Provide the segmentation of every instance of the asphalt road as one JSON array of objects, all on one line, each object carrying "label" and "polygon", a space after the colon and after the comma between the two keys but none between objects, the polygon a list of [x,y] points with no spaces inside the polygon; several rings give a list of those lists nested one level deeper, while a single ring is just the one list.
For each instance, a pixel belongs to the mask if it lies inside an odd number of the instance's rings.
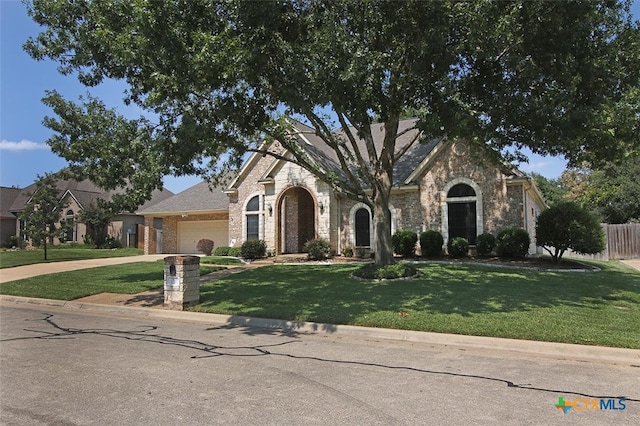
[{"label": "asphalt road", "polygon": [[[281,424],[533,424],[585,425],[618,424],[640,425],[640,367],[560,360],[547,357],[366,338],[300,334],[225,325],[189,322],[159,318],[140,318],[68,310],[53,306],[3,306],[0,317],[0,422],[4,425],[72,425]],[[555,407],[561,396],[564,400],[614,398],[618,409],[620,396],[626,397],[623,410],[570,410],[566,414]],[[589,407],[590,401],[578,402],[577,408]]]}]

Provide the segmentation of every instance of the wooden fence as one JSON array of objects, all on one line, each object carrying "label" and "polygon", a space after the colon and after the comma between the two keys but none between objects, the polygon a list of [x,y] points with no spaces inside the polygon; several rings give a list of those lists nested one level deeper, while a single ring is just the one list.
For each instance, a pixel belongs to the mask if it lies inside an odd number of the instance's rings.
[{"label": "wooden fence", "polygon": [[606,239],[606,247],[604,251],[594,255],[582,255],[568,250],[564,257],[598,260],[625,259],[640,258],[640,223],[635,223],[631,224],[602,224]]}]

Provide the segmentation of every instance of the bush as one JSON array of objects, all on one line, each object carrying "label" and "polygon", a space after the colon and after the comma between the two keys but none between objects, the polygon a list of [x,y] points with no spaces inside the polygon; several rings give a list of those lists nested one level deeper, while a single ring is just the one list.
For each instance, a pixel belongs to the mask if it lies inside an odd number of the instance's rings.
[{"label": "bush", "polygon": [[562,256],[568,248],[583,254],[595,254],[605,249],[605,237],[598,217],[573,202],[561,202],[542,212],[538,217],[536,227],[536,233],[537,245],[541,246],[550,253],[555,263],[560,263]]},{"label": "bush", "polygon": [[468,255],[469,245],[468,241],[462,237],[455,237],[449,240],[447,246],[449,255],[455,258],[465,257]]},{"label": "bush", "polygon": [[519,258],[524,257],[527,255],[530,242],[530,238],[528,232],[521,228],[511,227],[503,229],[499,232],[496,238],[496,252],[499,257],[514,258]]},{"label": "bush", "polygon": [[404,257],[411,257],[415,255],[416,244],[418,238],[416,232],[412,230],[408,229],[401,229],[396,232],[392,237],[392,243],[394,252]]},{"label": "bush", "polygon": [[208,239],[200,239],[197,243],[196,247],[199,252],[203,253],[207,256],[211,256],[214,247],[214,243],[212,240]]},{"label": "bush", "polygon": [[229,254],[230,247],[228,246],[218,246],[220,247],[216,247],[213,253],[216,256],[228,256]]},{"label": "bush", "polygon": [[25,241],[21,239],[16,236],[10,236],[7,240],[3,246],[4,247],[10,249],[14,248],[21,249],[25,247]]},{"label": "bush", "polygon": [[228,256],[235,257],[240,257],[242,253],[242,251],[241,247],[230,247],[228,252]]},{"label": "bush", "polygon": [[314,239],[306,242],[303,247],[303,252],[307,252],[309,260],[324,260],[330,257],[331,251],[331,247],[328,241],[321,239]]},{"label": "bush", "polygon": [[342,251],[342,256],[347,257],[353,257],[354,254],[353,249],[352,247],[345,247]]},{"label": "bush", "polygon": [[404,263],[398,263],[379,267],[377,267],[373,264],[367,264],[357,269],[353,274],[354,276],[365,279],[395,279],[414,276],[417,272],[415,266]]},{"label": "bush", "polygon": [[477,236],[476,245],[476,249],[478,254],[482,256],[490,255],[496,245],[496,240],[495,236],[489,233],[484,233]]},{"label": "bush", "polygon": [[444,242],[443,236],[440,232],[432,230],[428,230],[420,234],[420,243],[422,254],[422,256],[433,257],[438,257],[442,255],[442,249]]},{"label": "bush", "polygon": [[267,248],[265,240],[252,239],[244,242],[241,247],[241,256],[246,259],[257,259],[266,257],[266,250]]}]

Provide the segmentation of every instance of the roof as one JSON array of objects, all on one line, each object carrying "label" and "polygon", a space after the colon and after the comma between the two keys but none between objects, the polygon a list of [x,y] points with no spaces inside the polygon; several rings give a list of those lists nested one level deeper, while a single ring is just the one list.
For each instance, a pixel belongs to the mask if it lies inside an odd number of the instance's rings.
[{"label": "roof", "polygon": [[203,181],[175,195],[148,207],[142,208],[137,211],[138,214],[146,215],[155,214],[175,214],[187,212],[191,213],[196,212],[206,212],[220,210],[227,211],[229,206],[229,199],[222,189],[215,187],[211,188],[207,182]]},{"label": "roof", "polygon": [[15,216],[9,211],[13,203],[23,190],[19,188],[4,187],[0,187],[0,218],[4,219],[7,218],[15,219]]},{"label": "roof", "polygon": [[[113,195],[123,190],[107,191],[103,190],[89,180],[84,180],[80,181],[68,179],[57,179],[56,185],[61,197],[68,193],[79,203],[81,207],[89,204],[98,199],[109,200]],[[13,213],[21,212],[29,201],[33,193],[36,189],[37,185],[34,183],[20,191],[11,204],[8,210]],[[152,194],[151,200],[147,201],[142,207],[149,207],[174,195],[172,192],[163,188],[162,190],[155,190]]]},{"label": "roof", "polygon": [[[419,140],[410,147],[394,165],[393,186],[413,185],[416,179],[425,171],[427,166],[431,161],[425,162],[425,159],[430,159],[437,156],[440,148],[446,144],[445,139],[432,139],[427,141]],[[333,172],[341,179],[347,179],[346,174],[340,165],[338,158],[334,150],[327,145],[316,133],[315,129],[296,121],[293,123],[295,135],[297,136],[300,146],[310,154],[321,166],[327,172]],[[398,153],[420,136],[420,131],[415,126],[417,119],[408,119],[399,121],[398,132],[400,136],[396,139],[395,148]],[[385,136],[383,123],[373,123],[371,127],[371,132],[377,152],[381,150]],[[246,162],[235,181],[232,182],[230,189],[237,186],[247,172],[262,155],[255,152],[252,157]],[[286,160],[276,159],[261,179],[268,180],[279,169],[279,165]],[[347,130],[353,135],[361,152],[366,153],[365,141],[357,136],[357,131],[353,126]],[[346,138],[347,134],[344,130],[340,129],[334,132],[339,137]]]}]

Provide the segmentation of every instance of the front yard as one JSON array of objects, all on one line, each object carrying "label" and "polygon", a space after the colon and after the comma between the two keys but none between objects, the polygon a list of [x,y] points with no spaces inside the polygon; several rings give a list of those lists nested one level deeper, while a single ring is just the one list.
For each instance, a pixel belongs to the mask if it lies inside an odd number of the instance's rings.
[{"label": "front yard", "polygon": [[44,261],[44,253],[43,249],[31,250],[12,250],[0,251],[0,268],[4,268],[34,264],[41,263],[102,258],[132,256],[142,255],[144,251],[132,248],[108,249],[91,249],[80,246],[73,246],[69,247],[62,245],[48,247],[47,254],[48,259]]},{"label": "front yard", "polygon": [[423,275],[418,279],[381,282],[362,282],[349,277],[355,267],[350,265],[330,266],[273,266],[250,270],[207,284],[201,288],[201,303],[192,310],[203,312],[294,320],[498,337],[636,348],[640,348],[640,274],[623,264],[613,261],[599,264],[601,272],[542,272],[478,266],[426,264],[418,267]]},{"label": "front yard", "polygon": [[[520,269],[502,269],[491,266],[426,264],[418,265],[422,277],[410,280],[375,282],[357,281],[350,274],[357,266],[351,264],[331,265],[275,265],[251,269],[201,286],[201,303],[191,309],[195,311],[248,316],[473,335],[634,348],[640,349],[640,273],[616,261],[596,264],[603,269],[599,272],[542,272]],[[26,296],[69,300],[101,292],[136,293],[162,287],[163,266],[161,262],[138,263],[41,276],[0,285],[0,293]]]}]

